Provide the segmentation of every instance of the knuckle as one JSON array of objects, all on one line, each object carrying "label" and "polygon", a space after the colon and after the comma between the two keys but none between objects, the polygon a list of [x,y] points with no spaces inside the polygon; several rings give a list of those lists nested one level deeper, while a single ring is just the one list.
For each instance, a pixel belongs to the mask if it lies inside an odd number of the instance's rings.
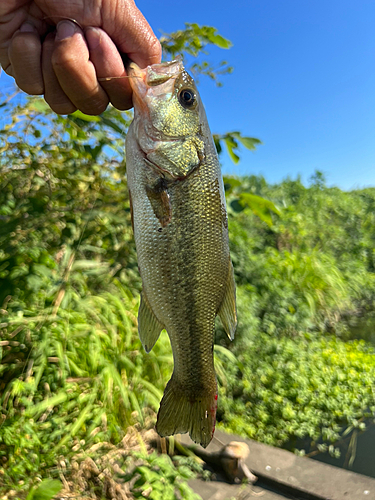
[{"label": "knuckle", "polygon": [[6,63],[4,63],[4,66],[0,61],[1,67],[6,74],[12,77],[14,77],[14,72],[11,64],[6,65]]},{"label": "knuckle", "polygon": [[77,109],[75,105],[70,101],[68,97],[61,92],[61,94],[54,92],[47,88],[45,93],[44,98],[47,103],[54,112],[58,114],[64,115],[73,113]]},{"label": "knuckle", "polygon": [[103,101],[104,100],[99,100],[95,98],[90,99],[80,103],[77,107],[84,113],[88,115],[98,115],[104,112],[108,106],[109,100]]},{"label": "knuckle", "polygon": [[10,46],[10,53],[14,55],[19,54],[23,54],[26,52],[30,54],[34,53],[36,50],[40,50],[41,44],[39,39],[36,34],[32,33],[17,33],[12,39]]},{"label": "knuckle", "polygon": [[61,71],[67,68],[75,67],[77,64],[76,58],[72,52],[63,50],[54,50],[51,59],[53,68],[57,71]]},{"label": "knuckle", "polygon": [[101,85],[106,93],[110,101],[114,107],[120,110],[127,110],[132,108],[132,92],[129,84],[126,80],[116,80],[105,82],[101,82]]},{"label": "knuckle", "polygon": [[77,108],[71,103],[66,102],[64,103],[57,103],[49,102],[46,100],[47,103],[54,112],[61,115],[65,115],[72,114]]},{"label": "knuckle", "polygon": [[38,82],[33,82],[22,78],[22,79],[18,77],[16,80],[17,86],[26,93],[30,95],[42,95],[44,92],[44,87],[42,83]]},{"label": "knuckle", "polygon": [[161,45],[158,39],[154,36],[153,35],[149,43],[149,50],[150,58],[154,61],[159,62],[161,61],[162,51]]},{"label": "knuckle", "polygon": [[13,37],[9,49],[9,59],[11,64],[6,71],[14,77],[19,88],[30,95],[38,95],[43,94],[44,88],[41,70],[41,47],[40,40],[32,33],[22,33]]},{"label": "knuckle", "polygon": [[60,71],[68,69],[81,70],[83,64],[86,65],[89,59],[89,55],[86,43],[81,35],[77,36],[77,33],[72,39],[59,41],[55,39],[54,44],[54,48],[51,59],[52,60],[52,64],[55,69]]},{"label": "knuckle", "polygon": [[133,105],[131,97],[125,97],[119,98],[115,96],[111,97],[111,102],[114,107],[122,111],[131,109]]}]

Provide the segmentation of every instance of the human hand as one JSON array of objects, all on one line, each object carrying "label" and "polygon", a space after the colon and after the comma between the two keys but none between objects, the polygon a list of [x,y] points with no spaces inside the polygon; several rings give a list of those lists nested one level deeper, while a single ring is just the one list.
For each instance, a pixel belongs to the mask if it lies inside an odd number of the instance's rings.
[{"label": "human hand", "polygon": [[127,78],[119,78],[127,75],[120,54],[124,54],[141,67],[161,62],[161,47],[151,28],[132,0],[78,0],[74,2],[60,0],[0,0],[0,63],[6,73],[14,77],[18,86],[28,94],[42,95],[55,113],[68,114],[78,109],[87,114],[94,115],[99,114],[105,110],[110,101],[118,109],[128,109],[132,106],[130,85]]}]

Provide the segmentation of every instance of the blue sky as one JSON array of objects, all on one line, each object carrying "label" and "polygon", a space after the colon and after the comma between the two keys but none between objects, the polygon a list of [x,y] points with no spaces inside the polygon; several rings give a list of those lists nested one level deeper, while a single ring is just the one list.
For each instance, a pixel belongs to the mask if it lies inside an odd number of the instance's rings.
[{"label": "blue sky", "polygon": [[[239,129],[243,134],[260,138],[264,144],[254,153],[243,150],[239,165],[233,165],[228,157],[223,157],[223,172],[237,175],[263,174],[269,182],[276,182],[288,176],[295,178],[299,173],[305,183],[317,168],[324,172],[329,185],[336,185],[344,189],[375,185],[375,2],[371,0],[313,0],[241,0],[237,2],[193,0],[183,2],[140,0],[136,3],[157,34],[182,29],[186,21],[215,26],[221,34],[232,41],[233,47],[227,51],[216,49],[210,51],[211,61],[226,59],[234,68],[233,74],[221,78],[225,86],[218,88],[208,79],[201,79],[199,88],[205,105],[212,132],[221,133]],[[0,78],[0,88],[9,84],[9,80],[3,73]]]},{"label": "blue sky", "polygon": [[371,0],[263,0],[217,1],[191,0],[185,2],[140,0],[136,2],[157,34],[181,29],[186,21],[215,26],[221,34],[233,41],[233,46],[229,51],[215,50],[211,52],[214,60],[226,59],[234,68],[233,74],[223,78],[223,88],[217,88],[208,80],[201,80],[200,89],[213,133],[239,129],[243,134],[260,138],[264,143],[255,153],[244,151],[240,163],[236,166],[224,158],[224,171],[238,175],[262,173],[270,183],[289,176],[296,177],[299,173],[306,182],[316,168],[326,173],[328,184],[347,189],[375,184],[375,2]]}]

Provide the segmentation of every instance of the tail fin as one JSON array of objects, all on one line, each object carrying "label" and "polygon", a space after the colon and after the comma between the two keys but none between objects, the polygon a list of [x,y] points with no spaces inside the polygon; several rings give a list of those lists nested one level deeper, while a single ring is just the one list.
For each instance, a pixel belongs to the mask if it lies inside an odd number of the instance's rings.
[{"label": "tail fin", "polygon": [[195,396],[194,399],[189,397],[181,386],[175,381],[173,374],[167,385],[160,406],[156,426],[156,430],[161,437],[164,437],[179,433],[184,433],[188,432],[192,440],[206,448],[211,441],[215,430],[217,401],[217,387],[213,393],[209,394],[205,391]]}]

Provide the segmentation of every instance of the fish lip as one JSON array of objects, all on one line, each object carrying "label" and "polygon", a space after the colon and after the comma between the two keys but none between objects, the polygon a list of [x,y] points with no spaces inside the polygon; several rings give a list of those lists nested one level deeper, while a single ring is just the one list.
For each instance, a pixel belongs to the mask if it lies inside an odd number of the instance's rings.
[{"label": "fish lip", "polygon": [[130,76],[135,76],[142,79],[145,84],[149,86],[153,86],[157,85],[159,80],[163,80],[166,81],[171,78],[179,76],[182,72],[184,68],[181,56],[177,56],[173,61],[162,62],[162,63],[150,65],[143,69],[142,69],[134,62],[130,62],[128,70]]},{"label": "fish lip", "polygon": [[[142,69],[134,62],[129,63],[128,74],[133,93],[133,101],[134,107],[140,111],[147,112],[146,98],[149,91],[153,94],[158,92],[157,87],[161,90],[160,86],[172,79],[176,79],[181,74],[184,69],[181,56],[178,56],[175,60],[152,65]],[[155,87],[155,91],[151,89]]]},{"label": "fish lip", "polygon": [[184,68],[181,56],[177,56],[176,59],[158,64],[155,64],[146,68],[147,72],[146,81],[149,86],[155,86],[165,82],[172,78],[178,77],[182,72]]},{"label": "fish lip", "polygon": [[135,109],[139,109],[143,111],[147,111],[147,106],[145,102],[145,97],[147,93],[147,86],[145,81],[146,77],[146,70],[142,69],[135,63],[131,62],[128,68],[128,74],[130,83],[133,93],[132,97],[133,101],[133,105]]}]

